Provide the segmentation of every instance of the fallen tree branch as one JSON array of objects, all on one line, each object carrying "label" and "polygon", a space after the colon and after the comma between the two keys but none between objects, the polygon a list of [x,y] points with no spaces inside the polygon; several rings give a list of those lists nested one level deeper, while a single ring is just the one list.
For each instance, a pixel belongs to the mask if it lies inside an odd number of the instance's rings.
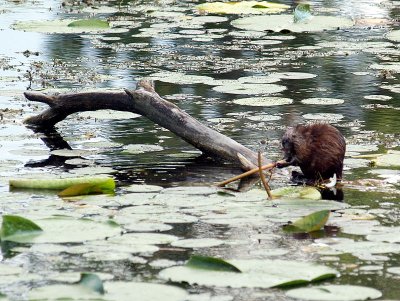
[{"label": "fallen tree branch", "polygon": [[[51,128],[71,114],[83,111],[93,111],[103,109],[109,109],[132,112],[146,117],[155,123],[169,130],[207,155],[235,163],[245,170],[252,169],[258,165],[257,154],[251,150],[232,139],[208,127],[180,109],[175,105],[161,98],[154,90],[151,83],[147,81],[140,81],[136,90],[128,90],[117,92],[103,91],[105,92],[88,92],[65,94],[50,96],[40,93],[34,92],[25,92],[25,97],[32,101],[42,102],[47,104],[51,107],[36,116],[29,117],[24,123],[37,128]],[[263,164],[270,161],[263,158]]]}]

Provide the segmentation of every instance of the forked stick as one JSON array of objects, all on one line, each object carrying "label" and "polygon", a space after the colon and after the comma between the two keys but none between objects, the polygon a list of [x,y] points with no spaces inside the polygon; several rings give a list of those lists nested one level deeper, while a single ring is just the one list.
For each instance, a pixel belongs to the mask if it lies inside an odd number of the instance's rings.
[{"label": "forked stick", "polygon": [[[259,171],[260,169],[259,167],[256,167],[246,172],[231,178],[217,184],[218,187],[222,187],[232,182],[243,178],[253,174]],[[261,166],[261,171],[262,170],[268,170],[272,169],[276,167],[276,163],[274,162],[263,166]]]},{"label": "forked stick", "polygon": [[264,174],[262,168],[262,158],[260,150],[258,153],[258,163],[259,175],[261,179],[261,181],[267,193],[269,199],[271,199],[273,198],[270,187],[269,186],[267,182]]}]

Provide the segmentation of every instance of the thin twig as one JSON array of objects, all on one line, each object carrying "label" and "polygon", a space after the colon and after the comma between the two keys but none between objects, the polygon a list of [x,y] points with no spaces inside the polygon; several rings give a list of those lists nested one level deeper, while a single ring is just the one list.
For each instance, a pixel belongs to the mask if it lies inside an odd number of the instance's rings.
[{"label": "thin twig", "polygon": [[268,198],[271,199],[273,198],[270,187],[269,186],[266,180],[265,176],[263,172],[261,160],[261,151],[258,151],[258,162],[259,174],[264,187],[268,195]]},{"label": "thin twig", "polygon": [[[259,171],[259,169],[261,168],[257,167],[246,172],[231,178],[219,183],[217,183],[217,186],[222,187],[234,181],[239,180],[243,178],[251,175]],[[268,170],[272,169],[276,167],[276,163],[272,163],[262,166],[261,167],[262,170]]]}]

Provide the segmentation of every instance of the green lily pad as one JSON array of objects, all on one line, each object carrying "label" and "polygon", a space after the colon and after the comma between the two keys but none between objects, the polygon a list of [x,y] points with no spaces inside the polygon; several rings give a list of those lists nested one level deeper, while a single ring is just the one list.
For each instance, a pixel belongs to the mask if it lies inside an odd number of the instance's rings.
[{"label": "green lily pad", "polygon": [[231,22],[233,26],[244,30],[265,31],[282,32],[280,31],[301,32],[317,32],[327,30],[333,30],[353,27],[354,23],[351,19],[341,17],[329,16],[315,16],[312,18],[303,22],[294,23],[292,15],[267,15],[265,16],[255,16],[239,18]]},{"label": "green lily pad", "polygon": [[201,12],[217,14],[266,14],[279,13],[288,9],[290,7],[287,5],[264,1],[242,1],[238,2],[209,2],[198,5],[195,7]]},{"label": "green lily pad", "polygon": [[69,27],[88,28],[102,29],[107,28],[107,30],[110,26],[108,22],[103,20],[97,19],[84,19],[82,20],[78,20],[70,22],[67,26]]},{"label": "green lily pad", "polygon": [[382,296],[381,292],[375,289],[367,287],[350,285],[324,285],[314,287],[293,289],[286,292],[287,296],[292,298],[305,300],[332,301],[346,301],[367,300],[376,299]]},{"label": "green lily pad", "polygon": [[234,272],[241,273],[241,272],[238,268],[231,264],[221,259],[213,257],[194,255],[193,254],[187,262],[186,262],[185,266],[190,268],[197,269],[216,271]]},{"label": "green lily pad", "polygon": [[35,223],[25,218],[19,216],[13,215],[2,215],[2,223],[0,231],[0,241],[13,241],[18,238],[22,238],[27,237],[36,236],[42,233],[42,228]]},{"label": "green lily pad", "polygon": [[296,261],[274,260],[229,260],[228,262],[232,264],[239,269],[242,273],[237,273],[197,269],[193,269],[185,266],[172,267],[162,270],[159,275],[161,278],[177,282],[186,282],[190,284],[195,284],[207,286],[226,287],[231,287],[235,288],[244,287],[253,288],[257,287],[262,288],[266,288],[312,282],[335,277],[338,273],[336,270],[323,266],[310,263]]}]

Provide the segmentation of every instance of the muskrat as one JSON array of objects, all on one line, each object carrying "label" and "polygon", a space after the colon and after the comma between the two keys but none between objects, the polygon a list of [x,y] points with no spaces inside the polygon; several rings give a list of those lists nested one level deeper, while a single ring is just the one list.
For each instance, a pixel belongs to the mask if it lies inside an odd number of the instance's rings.
[{"label": "muskrat", "polygon": [[315,183],[322,182],[332,177],[336,174],[336,178],[340,181],[342,179],[343,163],[346,147],[345,139],[338,129],[331,125],[324,123],[315,123],[307,125],[298,125],[294,127],[288,128],[282,138],[282,149],[284,153],[284,159],[277,162],[277,167],[282,168],[290,165],[299,166],[307,181]]}]

